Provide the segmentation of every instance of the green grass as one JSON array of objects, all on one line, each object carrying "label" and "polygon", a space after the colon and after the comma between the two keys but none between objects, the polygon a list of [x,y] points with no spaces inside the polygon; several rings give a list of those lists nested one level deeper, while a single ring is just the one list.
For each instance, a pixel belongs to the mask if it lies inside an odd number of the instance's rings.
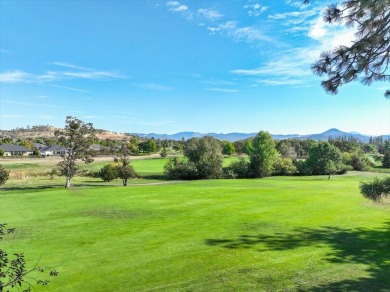
[{"label": "green grass", "polygon": [[11,254],[15,252],[24,252],[31,267],[41,257],[40,265],[57,266],[60,276],[52,280],[47,287],[37,287],[37,291],[278,291],[336,291],[390,291],[390,203],[375,204],[362,199],[357,185],[370,174],[352,173],[345,176],[335,176],[329,181],[326,176],[308,177],[278,177],[248,180],[212,180],[126,187],[105,186],[101,183],[86,180],[85,185],[66,190],[56,186],[46,189],[42,186],[11,186],[0,192],[0,222],[6,222],[17,231],[2,241],[2,247]]}]

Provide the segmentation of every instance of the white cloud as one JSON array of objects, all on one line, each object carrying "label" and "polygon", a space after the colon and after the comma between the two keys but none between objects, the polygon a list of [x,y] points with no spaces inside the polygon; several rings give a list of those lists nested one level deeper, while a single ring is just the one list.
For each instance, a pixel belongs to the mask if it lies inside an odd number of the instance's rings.
[{"label": "white cloud", "polygon": [[213,21],[219,19],[224,16],[222,14],[215,10],[209,9],[199,9],[198,12],[199,15],[209,20]]},{"label": "white cloud", "polygon": [[239,91],[239,90],[227,88],[205,88],[205,90],[218,92],[225,93],[234,93]]},{"label": "white cloud", "polygon": [[312,10],[308,13],[286,13],[281,16],[277,19],[283,19],[287,15],[293,15],[297,17],[302,17],[303,24],[306,26],[305,31],[305,35],[309,41],[309,45],[288,50],[284,50],[281,54],[276,54],[273,58],[257,68],[247,69],[238,69],[230,71],[234,74],[245,76],[255,76],[260,79],[257,82],[268,85],[300,85],[309,84],[314,81],[317,82],[318,78],[314,76],[310,69],[310,65],[316,61],[322,52],[336,47],[342,45],[350,45],[355,38],[354,30],[338,24],[332,25],[324,22],[322,18],[322,11],[318,10],[316,19],[307,19],[313,14]]},{"label": "white cloud", "polygon": [[[25,72],[21,70],[13,70],[0,73],[0,82],[7,83],[39,83],[57,81],[71,79],[122,79],[126,77],[114,72],[104,71],[99,71],[88,69],[82,69],[84,70],[70,71],[47,71],[42,74],[34,74]],[[83,67],[81,67],[73,66],[74,69],[79,69]]]},{"label": "white cloud", "polygon": [[55,85],[50,85],[53,87],[65,89],[73,91],[81,92],[86,93],[90,93],[90,91],[85,90],[72,87],[65,86]]},{"label": "white cloud", "polygon": [[82,118],[87,119],[103,119],[106,117],[95,115],[86,115]]},{"label": "white cloud", "polygon": [[176,7],[174,6],[178,6],[181,4],[177,1],[169,1],[165,4],[168,6],[171,6]]},{"label": "white cloud", "polygon": [[234,82],[218,79],[210,78],[212,79],[206,80],[198,81],[204,84],[214,85],[219,86],[234,85],[235,84]]},{"label": "white cloud", "polygon": [[60,106],[49,104],[30,103],[26,102],[22,102],[11,100],[6,100],[0,99],[0,103],[9,104],[18,105],[18,106],[35,107],[60,107]]},{"label": "white cloud", "polygon": [[259,28],[251,26],[240,27],[238,21],[229,21],[220,24],[216,27],[208,27],[208,30],[212,33],[219,32],[225,34],[231,38],[236,41],[246,41],[251,43],[259,41],[274,42],[272,38],[264,34]]},{"label": "white cloud", "polygon": [[188,10],[188,6],[184,5],[177,1],[168,1],[166,4],[169,8],[170,11],[178,12],[182,12]]},{"label": "white cloud", "polygon": [[180,5],[180,6],[175,7],[170,10],[175,11],[177,12],[178,11],[184,11],[188,10],[188,6],[184,5]]},{"label": "white cloud", "polygon": [[263,6],[258,3],[251,5],[249,4],[244,6],[244,7],[247,11],[249,16],[258,16],[266,11],[268,8],[267,6]]},{"label": "white cloud", "polygon": [[279,20],[282,19],[294,18],[298,19],[298,21],[302,22],[308,18],[314,16],[318,14],[318,9],[313,9],[309,10],[301,11],[296,11],[283,13],[279,13],[267,16],[269,17],[267,18]]},{"label": "white cloud", "polygon": [[53,116],[47,115],[40,115],[37,117],[43,120],[52,120],[53,118]]},{"label": "white cloud", "polygon": [[301,9],[302,10],[308,7],[311,4],[304,4],[303,1],[299,0],[297,1],[289,0],[284,1],[291,6],[297,8]]},{"label": "white cloud", "polygon": [[92,71],[93,69],[88,68],[79,66],[65,62],[51,62],[50,64],[62,67],[74,69],[83,70]]},{"label": "white cloud", "polygon": [[31,78],[31,74],[29,74],[19,70],[12,70],[14,71],[9,71],[0,73],[0,82],[9,83],[16,83],[25,82]]},{"label": "white cloud", "polygon": [[172,88],[164,85],[153,83],[142,83],[140,84],[132,84],[135,86],[150,90],[154,90],[161,91],[169,90]]},{"label": "white cloud", "polygon": [[24,118],[28,116],[23,115],[14,115],[16,114],[12,115],[7,114],[5,115],[0,115],[0,118],[11,118],[9,119],[18,118]]}]

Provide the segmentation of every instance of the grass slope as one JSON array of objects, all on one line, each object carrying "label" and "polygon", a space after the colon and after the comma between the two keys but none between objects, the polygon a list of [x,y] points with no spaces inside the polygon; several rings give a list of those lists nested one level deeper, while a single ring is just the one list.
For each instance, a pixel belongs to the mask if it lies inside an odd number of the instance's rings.
[{"label": "grass slope", "polygon": [[58,266],[59,276],[46,287],[37,287],[36,291],[143,291],[166,290],[200,291],[221,290],[227,291],[280,290],[296,291],[301,290],[390,291],[390,204],[377,205],[366,201],[359,195],[358,184],[362,176],[334,176],[330,181],[324,177],[277,177],[249,180],[212,180],[148,186],[115,187],[111,186],[91,187],[78,187],[67,190],[57,187],[50,189],[11,188],[0,193],[0,222],[6,222],[18,231],[1,242],[8,253],[24,252],[31,265],[42,257],[40,264],[44,266]]}]

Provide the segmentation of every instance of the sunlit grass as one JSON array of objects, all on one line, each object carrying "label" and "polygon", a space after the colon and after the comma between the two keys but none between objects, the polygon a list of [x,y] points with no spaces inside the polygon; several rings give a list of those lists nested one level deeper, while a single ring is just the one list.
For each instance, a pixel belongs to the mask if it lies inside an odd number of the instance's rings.
[{"label": "sunlit grass", "polygon": [[46,287],[39,287],[37,291],[143,291],[147,290],[182,291],[235,291],[324,290],[367,291],[385,291],[390,285],[388,274],[390,267],[390,202],[379,205],[366,201],[359,193],[358,182],[365,178],[365,174],[354,173],[346,176],[335,176],[328,180],[326,176],[308,177],[278,177],[248,180],[212,180],[126,187],[106,186],[99,180],[80,178],[74,180],[75,187],[67,190],[55,185],[46,190],[43,182],[32,187],[27,184],[6,185],[0,195],[0,221],[18,229],[13,236],[1,243],[9,253],[24,252],[31,266],[42,256],[41,265],[56,266],[60,274]]}]

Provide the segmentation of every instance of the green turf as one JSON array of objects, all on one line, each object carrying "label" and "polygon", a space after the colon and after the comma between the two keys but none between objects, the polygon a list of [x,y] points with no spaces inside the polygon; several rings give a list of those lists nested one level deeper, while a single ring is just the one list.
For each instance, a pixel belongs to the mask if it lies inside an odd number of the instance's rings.
[{"label": "green turf", "polygon": [[390,291],[390,202],[378,205],[364,200],[358,190],[358,182],[366,178],[366,174],[353,173],[345,176],[335,176],[329,181],[326,176],[310,177],[277,177],[249,180],[214,180],[174,183],[163,185],[131,186],[126,188],[87,182],[88,187],[77,187],[67,190],[55,186],[49,189],[16,185],[0,192],[0,221],[17,228],[17,232],[0,243],[9,253],[24,252],[30,265],[42,257],[40,265],[55,266],[61,274],[46,287],[38,287],[37,291],[280,291]]}]

